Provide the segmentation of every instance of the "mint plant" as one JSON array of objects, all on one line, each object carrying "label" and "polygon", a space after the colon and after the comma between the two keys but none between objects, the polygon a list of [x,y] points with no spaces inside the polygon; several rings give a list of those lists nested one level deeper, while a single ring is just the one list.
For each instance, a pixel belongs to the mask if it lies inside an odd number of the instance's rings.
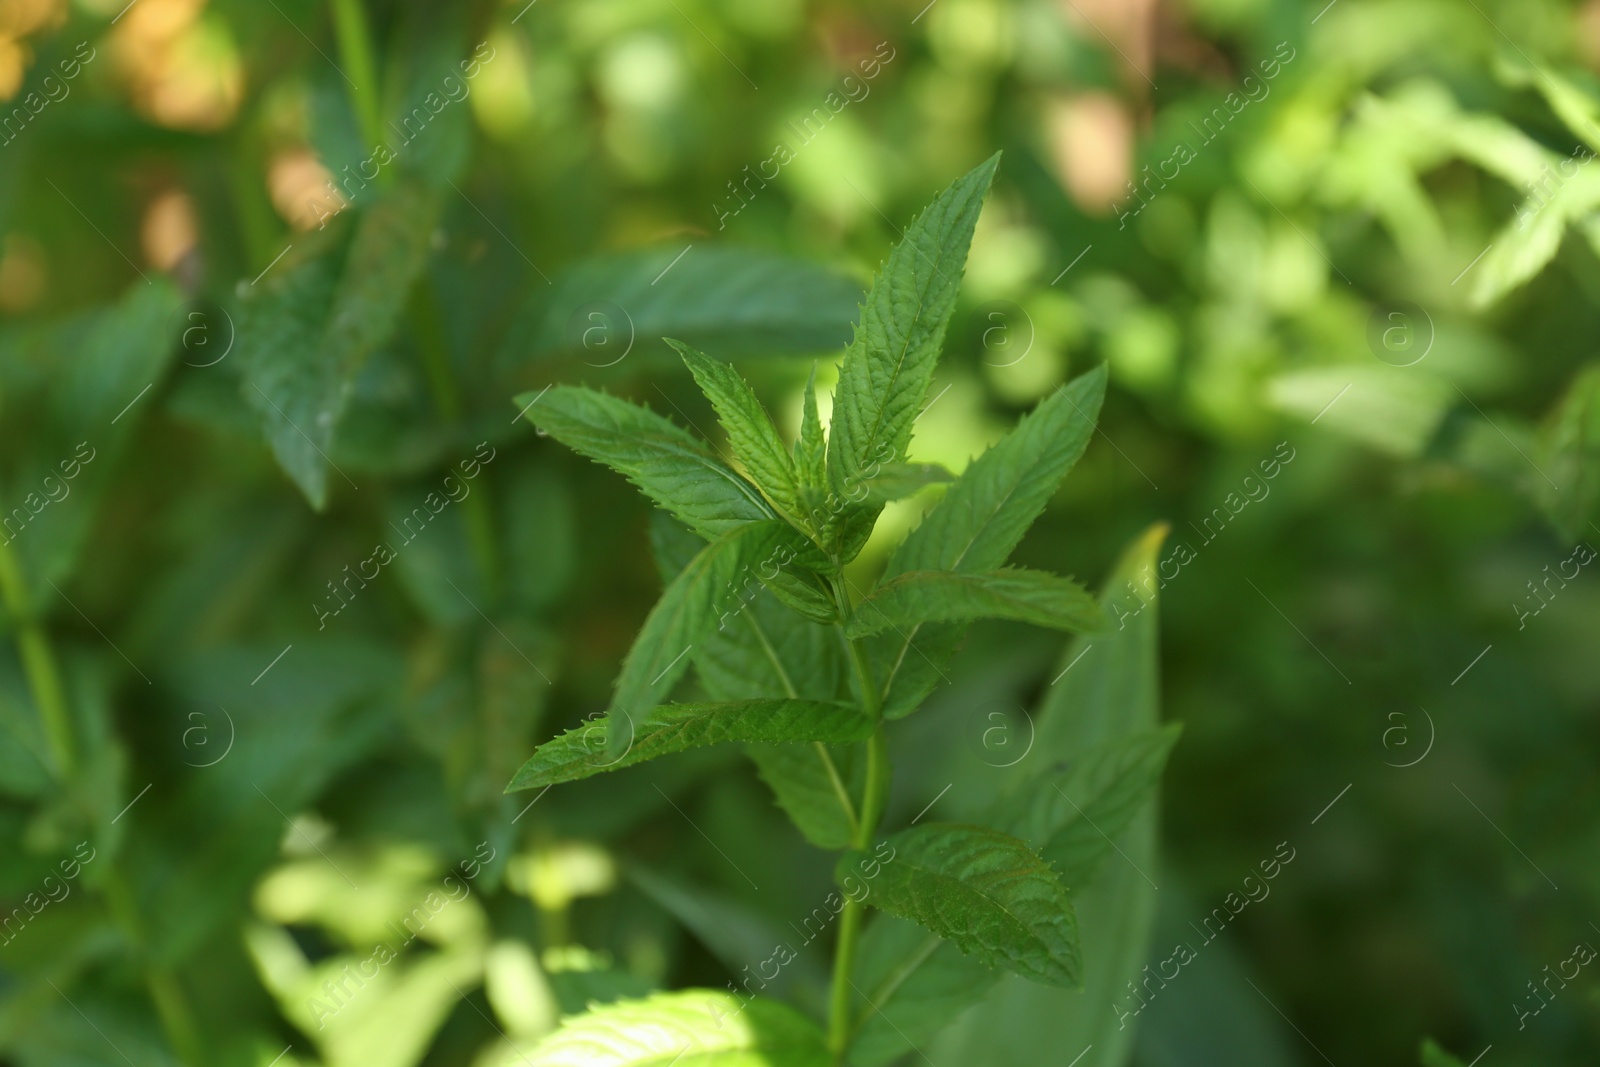
[{"label": "mint plant", "polygon": [[[1148,802],[1176,732],[1148,729],[1105,741],[1071,769],[1074,801],[1058,774],[997,798],[983,824],[923,822],[887,833],[883,823],[893,764],[884,725],[914,713],[937,685],[970,621],[1009,619],[1079,634],[1108,627],[1103,603],[1070,578],[1007,565],[1008,558],[1088,444],[1105,390],[1103,369],[1082,375],[1045,400],[960,476],[907,462],[907,449],[940,353],[978,214],[998,164],[998,155],[955,182],[907,229],[868,294],[854,340],[846,350],[826,437],[809,382],[798,441],[786,444],[747,383],[731,366],[671,342],[716,411],[734,461],[645,407],[585,388],[560,386],[516,399],[537,428],[627,477],[671,518],[658,539],[673,575],[626,657],[605,716],[543,744],[518,771],[507,791],[541,789],[705,745],[742,741],[783,809],[810,843],[837,853],[837,929],[826,1027],[760,994],[762,979],[602,1006],[569,1021],[532,1054],[536,1064],[880,1064],[948,1022],[1008,972],[1047,986],[1076,988],[1085,971],[1070,891]],[[940,501],[896,549],[875,584],[860,589],[845,568],[862,551],[886,502],[947,481]],[[708,701],[669,704],[668,697],[693,666]],[[887,1002],[897,1005],[914,1034],[886,1034],[874,1021]]]}]

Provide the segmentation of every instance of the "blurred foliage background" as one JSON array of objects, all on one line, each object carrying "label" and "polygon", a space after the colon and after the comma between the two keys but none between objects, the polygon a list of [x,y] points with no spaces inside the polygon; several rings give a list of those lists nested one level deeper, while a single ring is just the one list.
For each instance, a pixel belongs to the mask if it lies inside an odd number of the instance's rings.
[{"label": "blurred foliage background", "polygon": [[[1184,728],[1165,790],[1154,963],[1286,841],[1297,859],[1138,1019],[1138,1065],[1413,1064],[1425,1035],[1482,1067],[1592,1063],[1600,1034],[1596,978],[1548,979],[1600,930],[1597,798],[1600,601],[1592,568],[1600,487],[1600,168],[1600,4],[1437,0],[934,0],[859,5],[793,0],[553,0],[435,5],[412,0],[0,0],[0,570],[6,639],[0,659],[0,1060],[44,1064],[504,1064],[584,1001],[729,980],[827,892],[829,863],[800,841],[739,753],[714,750],[529,798],[500,792],[533,745],[604,707],[612,673],[658,589],[646,506],[626,485],[513,422],[512,394],[563,380],[600,385],[702,426],[710,413],[657,338],[670,333],[738,364],[794,429],[807,374],[829,383],[864,281],[919,205],[993,150],[1005,151],[914,456],[958,468],[1037,400],[1099,361],[1113,372],[1101,436],[1022,551],[1023,562],[1101,580],[1121,546],[1154,520],[1173,524],[1162,572],[1164,707]],[[1061,647],[1049,636],[996,625],[977,629],[948,686],[904,729],[890,817],[977,809],[993,779],[993,723],[1023,732]],[[1019,1047],[1051,1047],[1052,1021],[1005,1003],[1006,987],[974,1012],[1003,1020]],[[826,966],[787,971],[788,997],[815,1006]],[[448,901],[408,939],[395,924],[438,896]],[[347,977],[382,945],[398,946],[366,982]]]}]

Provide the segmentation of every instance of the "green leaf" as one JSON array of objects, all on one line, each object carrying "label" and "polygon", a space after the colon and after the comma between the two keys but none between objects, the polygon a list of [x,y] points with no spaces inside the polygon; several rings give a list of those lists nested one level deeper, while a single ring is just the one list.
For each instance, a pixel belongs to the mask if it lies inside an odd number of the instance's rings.
[{"label": "green leaf", "polygon": [[[1114,1007],[1146,963],[1157,890],[1145,879],[1156,874],[1156,804],[1150,799],[1118,839],[1119,856],[1100,870],[1092,883],[1073,897],[1083,935],[1083,991],[1069,994],[1009,979],[982,1011],[969,1011],[935,1043],[919,1042],[937,1062],[1033,1062],[1053,1056],[1065,1043],[1080,1048],[1093,1046],[1076,1067],[1122,1067],[1128,1060],[1134,1028],[1120,1026]],[[1107,580],[1101,603],[1124,625],[1107,633],[1074,640],[1064,652],[1052,676],[1060,676],[1037,713],[1036,751],[1054,762],[1156,728],[1159,701],[1157,588],[1154,569],[1166,527],[1157,525],[1128,549]]]},{"label": "green leaf", "polygon": [[1542,477],[1534,482],[1534,492],[1545,513],[1564,540],[1571,541],[1579,537],[1600,506],[1600,365],[1591,365],[1579,373],[1541,427],[1537,439],[1538,466],[1560,490],[1554,490]]},{"label": "green leaf", "polygon": [[[0,424],[7,433],[0,452],[5,457],[4,494],[0,499],[0,537],[13,544],[34,604],[60,603],[45,580],[65,585],[75,572],[85,545],[100,523],[100,502],[126,475],[120,462],[143,422],[155,409],[176,350],[174,343],[182,295],[170,281],[160,277],[148,285],[134,284],[116,301],[58,321],[6,330],[0,337]],[[60,507],[48,498],[61,493]]]},{"label": "green leaf", "polygon": [[757,489],[718,458],[705,443],[649,409],[582,386],[554,386],[539,394],[518,395],[516,403],[536,427],[578,452],[621,473],[658,504],[710,541],[743,525],[776,517]]},{"label": "green leaf", "polygon": [[[1309,421],[1321,418],[1320,425],[1397,456],[1413,458],[1421,454],[1458,398],[1449,382],[1420,372],[1422,368],[1404,368],[1373,365],[1318,367],[1278,374],[1267,383],[1271,406]],[[1329,403],[1347,390],[1348,394],[1330,408]]]},{"label": "green leaf", "polygon": [[[1042,402],[1000,441],[970,465],[893,554],[886,570],[886,580],[917,569],[977,573],[1000,569],[1088,445],[1104,394],[1107,373],[1102,366],[1073,380]],[[877,638],[869,645],[875,677],[882,680],[885,716],[896,719],[912,712],[943,677],[942,665],[950,659],[963,631],[958,625],[935,624]]]},{"label": "green leaf", "polygon": [[1053,865],[1071,894],[1087,885],[1102,859],[1112,850],[1112,843],[1154,799],[1168,756],[1182,729],[1174,723],[1156,730],[1141,731],[1106,741],[1067,761],[1064,766],[1035,777],[1000,801],[985,819],[1036,846]]},{"label": "green leaf", "polygon": [[[838,696],[846,665],[836,629],[811,622],[780,605],[770,589],[759,592],[727,627],[713,630],[691,655],[702,684],[713,699],[726,701],[775,695],[830,701]],[[848,848],[854,832],[854,796],[860,795],[864,766],[850,746],[829,746],[819,742],[808,745],[751,743],[746,749],[780,805],[810,843],[829,850]],[[665,551],[673,551],[667,530],[654,539]],[[677,525],[664,517],[653,528]]]},{"label": "green leaf", "polygon": [[[891,914],[920,923],[988,966],[1007,969],[1037,982],[1066,987],[1078,985],[1081,970],[1076,919],[1064,888],[1046,863],[1022,841],[996,830],[959,824],[926,824],[891,835],[886,842],[894,850],[871,882],[867,902]],[[839,882],[873,858],[858,850],[842,856],[835,871]]]},{"label": "green leaf", "polygon": [[[859,708],[844,703],[803,700],[756,699],[716,703],[663,705],[637,721],[613,711],[602,721],[581,725],[540,746],[518,771],[506,791],[532,789],[576,780],[690,749],[733,741],[794,742],[844,742],[865,740],[873,725]],[[621,736],[624,746],[621,756],[608,755],[608,738]]]},{"label": "green leaf", "polygon": [[866,482],[867,492],[866,501],[875,504],[887,503],[906,498],[931,485],[951,482],[955,476],[945,468],[937,464],[888,463],[881,466],[877,475]]},{"label": "green leaf", "polygon": [[859,605],[846,626],[846,635],[854,639],[892,628],[899,632],[925,623],[963,621],[985,618],[1013,620],[1050,628],[1081,632],[1100,629],[1106,620],[1094,598],[1076,582],[1066,578],[1022,568],[1007,568],[979,574],[938,571],[915,571],[902,574],[876,587],[868,598]]},{"label": "green leaf", "polygon": [[258,284],[251,286],[241,310],[238,332],[244,399],[256,411],[279,463],[319,511],[326,502],[330,450],[357,373],[373,351],[394,332],[413,282],[425,263],[438,212],[437,196],[413,182],[398,185],[361,215],[343,261],[326,249],[270,267]]},{"label": "green leaf", "polygon": [[672,336],[714,356],[728,358],[765,354],[822,352],[848,342],[862,292],[853,280],[817,265],[756,250],[696,244],[667,246],[582,261],[556,274],[552,286],[537,285],[507,335],[497,359],[502,366],[555,357],[576,357],[596,366],[608,366],[628,356],[669,354],[660,337]]},{"label": "green leaf", "polygon": [[[743,967],[771,956],[775,947],[790,936],[789,928],[775,917],[768,917],[740,900],[702,884],[692,884],[631,862],[625,869],[626,878],[695,937],[731,974],[738,974]],[[800,983],[823,984],[827,959],[820,953],[806,953],[789,960],[762,990],[771,996],[785,996]],[[774,748],[800,748],[780,745]]]},{"label": "green leaf", "polygon": [[861,795],[866,765],[857,749],[843,746],[830,746],[819,742],[808,745],[774,745],[752,744],[746,749],[763,781],[773,790],[776,801],[808,842],[829,852],[847,849],[853,841],[857,823],[855,798]]},{"label": "green leaf", "polygon": [[1463,1061],[1446,1051],[1435,1041],[1431,1038],[1425,1038],[1422,1043],[1420,1049],[1420,1061],[1421,1067],[1464,1067]]},{"label": "green leaf", "polygon": [[728,992],[694,989],[611,1004],[570,1019],[530,1052],[527,1067],[827,1067],[832,1061],[818,1027],[786,1005],[757,998],[742,1000]]},{"label": "green leaf", "polygon": [[668,337],[667,342],[683,359],[703,392],[712,403],[720,423],[727,434],[734,454],[755,483],[774,505],[788,513],[794,513],[798,480],[794,460],[788,447],[784,445],[770,417],[750,387],[730,364],[712,359]]},{"label": "green leaf", "polygon": [[[1109,1004],[1142,962],[1153,910],[1153,891],[1134,868],[1117,862],[1089,883],[1090,874],[1110,844],[1097,833],[1090,843],[1091,819],[1145,870],[1153,866],[1153,808],[1147,783],[1157,774],[1175,735],[1175,727],[1156,730],[1155,609],[1153,604],[1131,617],[1124,629],[1076,641],[1066,649],[1053,677],[1070,665],[1040,710],[1035,753],[1048,759],[1044,771],[1021,783],[987,813],[986,819],[1038,847],[1042,855],[1057,864],[1083,930],[1085,994],[1063,994],[1014,980],[1000,1006],[961,1015],[1004,978],[904,922],[874,922],[863,935],[857,980],[866,998],[849,1061],[856,1067],[878,1067],[931,1042],[960,1017],[960,1025],[942,1045],[953,1062],[966,1062],[975,1054],[995,1061],[997,1042],[1009,1049],[1049,1032],[1057,1046],[1065,1034],[1112,1049],[1088,1054],[1099,1067],[1122,1067],[1126,1049],[1114,1031],[1095,1037],[1105,1018],[1115,1020]],[[1157,534],[1142,539],[1108,579],[1102,601],[1108,606],[1126,599],[1126,583],[1154,566]],[[1029,1004],[1047,1023],[1011,1011],[1017,1000]],[[1006,1058],[1023,1063],[1044,1053],[1030,1045],[1031,1052]],[[1008,1013],[1003,1027],[988,1022],[992,1011]],[[1082,814],[1051,787],[1058,784]],[[1072,1026],[1060,1028],[1064,1005]]]},{"label": "green leaf", "polygon": [[[868,294],[856,335],[844,356],[834,400],[827,463],[830,489],[840,499],[850,499],[870,465],[903,460],[914,422],[930,382],[956,298],[976,220],[998,164],[998,153],[951,185],[910,225],[890,254]],[[833,528],[839,555],[846,560],[855,557],[870,530],[877,511],[870,506],[846,508]]]},{"label": "green leaf", "polygon": [[1001,568],[1089,444],[1104,395],[1107,374],[1103,366],[1072,380],[1040,404],[1000,441],[971,464],[891,557],[887,577],[915,570],[981,572]]},{"label": "green leaf", "polygon": [[793,456],[798,477],[801,485],[820,492],[826,488],[826,441],[820,418],[815,388],[816,368],[813,364],[804,392],[800,434],[793,448]]},{"label": "green leaf", "polygon": [[[732,624],[747,603],[737,587],[759,586],[759,574],[804,536],[777,519],[742,526],[704,547],[672,581],[646,619],[622,665],[608,711],[613,715],[620,711],[626,719],[661,703],[690,665],[689,654],[711,634]],[[610,759],[621,755],[624,734],[612,734],[606,753]]]}]

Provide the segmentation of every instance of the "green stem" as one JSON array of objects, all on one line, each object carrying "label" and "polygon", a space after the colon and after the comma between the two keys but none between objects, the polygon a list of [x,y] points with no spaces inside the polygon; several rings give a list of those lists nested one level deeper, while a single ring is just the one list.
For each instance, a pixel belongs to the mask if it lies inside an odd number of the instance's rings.
[{"label": "green stem", "polygon": [[192,1010],[177,978],[170,970],[150,958],[142,924],[130,888],[122,871],[113,866],[104,877],[101,888],[115,918],[142,961],[143,979],[169,1042],[179,1062],[195,1067],[206,1062]]},{"label": "green stem", "polygon": [[350,85],[351,104],[357,114],[368,149],[373,151],[382,141],[381,112],[375,59],[365,13],[361,0],[334,0],[332,7],[336,33],[344,73]]},{"label": "green stem", "polygon": [[28,592],[9,540],[0,544],[0,595],[16,629],[19,655],[47,737],[59,777],[64,780],[74,778],[76,771],[76,754],[70,715],[53,650],[32,610]]},{"label": "green stem", "polygon": [[[846,638],[846,644],[861,694],[863,709],[875,725],[867,744],[867,774],[852,848],[862,851],[868,847],[881,819],[887,799],[890,768],[881,716],[881,703],[864,650],[859,641]],[[865,910],[864,902],[847,898],[840,919],[840,929],[832,977],[828,1032],[828,1043],[836,1064],[842,1063],[851,1035],[851,1009],[854,987],[852,978]],[[851,611],[848,595],[842,585],[836,582],[834,590],[841,617],[841,635]]]}]

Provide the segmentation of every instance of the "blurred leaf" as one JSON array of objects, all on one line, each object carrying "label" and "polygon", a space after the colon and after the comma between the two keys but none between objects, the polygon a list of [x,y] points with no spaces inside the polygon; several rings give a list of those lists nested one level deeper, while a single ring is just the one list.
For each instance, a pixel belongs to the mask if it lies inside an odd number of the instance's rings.
[{"label": "blurred leaf", "polygon": [[1417,457],[1436,432],[1451,403],[1454,391],[1447,382],[1403,368],[1352,365],[1295,371],[1279,375],[1269,383],[1270,399],[1274,407],[1389,453],[1404,457]]},{"label": "blurred leaf", "polygon": [[895,463],[883,465],[876,476],[867,481],[867,500],[872,503],[887,503],[906,498],[931,485],[947,483],[954,479],[954,475],[944,468],[936,464],[920,464]]},{"label": "blurred leaf", "polygon": [[1569,542],[1576,539],[1595,515],[1600,503],[1600,365],[1590,365],[1578,374],[1539,430],[1536,441],[1538,465],[1560,489],[1553,489],[1541,479],[1534,483],[1535,492],[1545,512],[1562,537]]},{"label": "blurred leaf", "polygon": [[1068,761],[1060,770],[1037,775],[998,804],[990,819],[1015,835],[1034,843],[1057,869],[1070,894],[1087,886],[1101,860],[1112,850],[1114,841],[1154,799],[1169,753],[1181,731],[1180,724],[1171,724],[1158,730],[1137,732],[1102,743]]},{"label": "blurred leaf", "polygon": [[1465,1067],[1463,1061],[1446,1051],[1432,1039],[1428,1038],[1423,1040],[1420,1051],[1420,1059],[1421,1067]]},{"label": "blurred leaf", "polygon": [[616,1003],[567,1020],[560,1030],[536,1047],[527,1061],[530,1067],[654,1067],[672,1062],[679,1067],[828,1067],[831,1059],[824,1046],[821,1032],[800,1014],[782,1004],[757,998],[744,1001],[726,992],[696,989]]},{"label": "blurred leaf", "polygon": [[581,261],[558,273],[552,286],[536,286],[505,338],[497,361],[504,367],[559,356],[579,358],[596,366],[610,366],[631,354],[662,355],[668,351],[661,338],[671,336],[720,359],[829,350],[847,342],[861,292],[856,283],[810,263],[754,250],[691,244],[686,247],[671,246]]},{"label": "blurred leaf", "polygon": [[388,339],[396,327],[412,284],[423,268],[438,211],[437,197],[414,183],[395,186],[360,216],[345,254],[320,242],[310,242],[311,251],[269,269],[251,288],[242,305],[238,331],[241,364],[244,369],[243,397],[260,415],[265,432],[280,463],[317,510],[325,505],[330,450],[356,375],[376,347]]}]

